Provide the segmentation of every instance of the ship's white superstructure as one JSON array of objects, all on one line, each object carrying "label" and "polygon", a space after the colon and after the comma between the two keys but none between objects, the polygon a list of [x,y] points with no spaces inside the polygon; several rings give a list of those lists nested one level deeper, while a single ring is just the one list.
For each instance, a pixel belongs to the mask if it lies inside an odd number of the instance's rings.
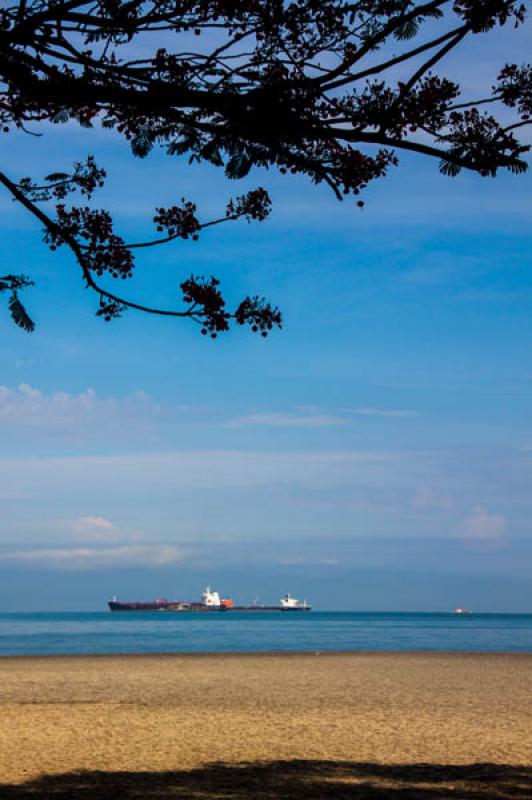
[{"label": "ship's white superstructure", "polygon": [[221,601],[220,594],[215,591],[211,591],[210,586],[207,586],[202,596],[204,605],[210,607],[221,607]]},{"label": "ship's white superstructure", "polygon": [[281,609],[286,610],[306,609],[308,606],[306,600],[300,601],[289,594],[291,593],[287,593],[284,597],[280,599],[280,605]]}]

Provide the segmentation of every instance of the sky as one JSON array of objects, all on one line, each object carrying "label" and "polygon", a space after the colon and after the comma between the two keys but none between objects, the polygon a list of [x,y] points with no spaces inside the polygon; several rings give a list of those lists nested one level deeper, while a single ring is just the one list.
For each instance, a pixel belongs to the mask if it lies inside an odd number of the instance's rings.
[{"label": "sky", "polygon": [[[275,204],[271,218],[260,224],[235,223],[207,231],[198,243],[182,242],[145,253],[126,288],[130,297],[168,305],[189,273],[216,274],[233,303],[246,294],[262,293],[284,311],[284,328],[265,340],[240,330],[210,342],[191,324],[130,313],[108,325],[94,316],[97,300],[85,290],[68,253],[49,253],[33,220],[2,195],[2,272],[27,272],[37,283],[24,297],[38,328],[31,336],[13,326],[4,307],[0,317],[0,611],[105,610],[107,599],[198,598],[207,583],[238,601],[274,602],[287,590],[322,609],[444,611],[460,605],[478,610],[532,612],[532,366],[531,175],[483,179],[465,173],[452,180],[439,175],[436,164],[418,157],[402,157],[399,168],[367,190],[363,210],[299,179],[256,170],[243,181],[229,184],[214,167],[193,167],[156,151],[146,160],[133,159],[125,142],[108,131],[87,132],[69,124],[47,128],[42,139],[16,135],[4,140],[4,165],[12,176],[48,174],[92,153],[109,174],[108,184],[96,201],[114,211],[121,232],[140,238],[150,232],[154,206],[189,198],[197,202],[201,218],[217,215],[229,198],[262,184]],[[500,33],[451,58],[448,69],[466,75],[466,90],[474,94],[506,58],[524,59],[530,44],[530,27],[510,39]]]}]

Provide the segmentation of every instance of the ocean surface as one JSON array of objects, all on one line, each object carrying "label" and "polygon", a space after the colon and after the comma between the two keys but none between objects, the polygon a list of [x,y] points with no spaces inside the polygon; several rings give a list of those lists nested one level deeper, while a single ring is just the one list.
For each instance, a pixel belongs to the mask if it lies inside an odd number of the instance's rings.
[{"label": "ocean surface", "polygon": [[0,656],[18,655],[106,654],[124,653],[343,651],[466,651],[489,652],[532,652],[532,614],[474,614],[465,616],[443,613],[391,613],[323,612],[313,611],[309,613],[180,613],[36,613],[0,614]]}]

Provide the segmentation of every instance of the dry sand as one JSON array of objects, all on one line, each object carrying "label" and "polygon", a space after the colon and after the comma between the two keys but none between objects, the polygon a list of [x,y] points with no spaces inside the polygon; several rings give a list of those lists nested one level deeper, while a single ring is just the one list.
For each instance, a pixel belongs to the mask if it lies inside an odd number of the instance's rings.
[{"label": "dry sand", "polygon": [[0,794],[6,798],[210,798],[399,798],[532,798],[532,656],[484,654],[402,654],[355,654],[62,657],[0,659]]}]

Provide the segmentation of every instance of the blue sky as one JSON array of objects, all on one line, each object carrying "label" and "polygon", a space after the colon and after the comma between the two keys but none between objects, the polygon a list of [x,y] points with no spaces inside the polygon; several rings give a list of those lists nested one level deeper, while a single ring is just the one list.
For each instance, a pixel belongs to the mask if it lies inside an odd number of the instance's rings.
[{"label": "blue sky", "polygon": [[[0,495],[0,610],[103,609],[110,593],[131,599],[198,596],[207,581],[243,602],[255,596],[274,601],[285,590],[304,595],[320,608],[443,610],[462,604],[480,610],[532,611],[532,359],[531,176],[484,179],[464,174],[453,180],[439,176],[436,164],[408,156],[391,176],[370,188],[362,211],[301,180],[257,172],[237,184],[228,184],[214,168],[189,166],[156,153],[142,161],[132,159],[125,143],[108,132],[87,133],[68,125],[48,128],[44,139],[10,137],[9,174],[47,174],[91,152],[109,172],[109,182],[96,201],[115,210],[121,231],[139,238],[150,229],[154,206],[187,197],[197,201],[200,213],[216,214],[230,196],[264,184],[274,200],[273,217],[261,224],[236,223],[205,233],[201,241],[150,251],[138,264],[129,295],[163,302],[177,293],[179,282],[191,272],[217,274],[232,299],[258,291],[279,305],[285,314],[285,328],[266,341],[240,330],[210,343],[192,325],[134,315],[108,325],[94,317],[95,299],[84,290],[69,254],[49,254],[32,220],[3,196],[2,271],[29,273],[37,283],[25,298],[38,327],[31,337],[12,326],[5,311],[0,321]],[[450,69],[466,69],[471,93],[503,58],[501,40],[493,38],[489,55],[454,56]],[[524,53],[530,45],[529,29],[516,35]]]}]

